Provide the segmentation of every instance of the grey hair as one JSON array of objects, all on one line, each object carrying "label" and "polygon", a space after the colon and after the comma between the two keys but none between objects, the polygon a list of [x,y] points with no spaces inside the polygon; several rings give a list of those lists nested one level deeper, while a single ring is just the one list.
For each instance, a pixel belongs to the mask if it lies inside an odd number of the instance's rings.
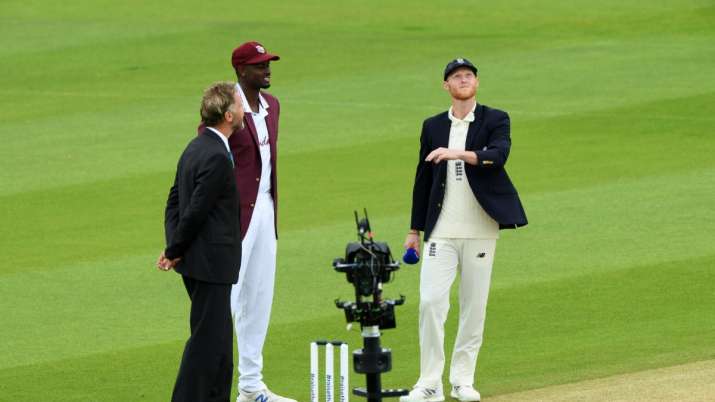
[{"label": "grey hair", "polygon": [[235,84],[230,82],[216,82],[205,90],[202,99],[200,110],[201,119],[206,126],[213,126],[221,123],[224,119],[225,114],[234,104],[236,91]]}]

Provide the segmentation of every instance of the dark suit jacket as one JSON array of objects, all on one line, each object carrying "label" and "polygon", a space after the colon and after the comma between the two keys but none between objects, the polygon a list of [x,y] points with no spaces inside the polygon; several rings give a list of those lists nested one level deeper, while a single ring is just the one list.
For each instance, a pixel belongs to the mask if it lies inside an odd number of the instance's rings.
[{"label": "dark suit jacket", "polygon": [[[477,155],[478,165],[465,164],[465,173],[471,188],[477,200],[482,207],[502,228],[514,228],[527,225],[527,219],[516,190],[512,184],[504,167],[511,147],[509,115],[503,111],[478,104],[475,110],[475,119],[468,128],[465,150],[474,151]],[[421,144],[413,192],[411,228],[424,231],[424,241],[428,240],[438,219],[445,193],[446,175],[446,161],[436,165],[431,162],[424,162],[430,152],[440,147],[448,147],[451,122],[446,111],[424,120],[420,140]]]},{"label": "dark suit jacket", "polygon": [[190,142],[179,160],[175,180],[168,197],[165,215],[165,224],[167,247],[164,254],[171,259],[182,257],[175,270],[183,275],[205,282],[224,284],[232,284],[237,282],[241,256],[241,246],[239,212],[239,200],[228,152],[224,144],[217,134],[208,130]]},{"label": "dark suit jacket", "polygon": [[[244,129],[236,130],[229,138],[229,144],[236,164],[234,170],[235,177],[241,202],[240,214],[241,218],[241,239],[245,236],[251,219],[257,197],[262,167],[259,144],[257,133],[253,120],[247,110],[244,116]],[[274,218],[275,232],[277,237],[277,207],[278,203],[277,190],[277,143],[280,105],[277,99],[268,93],[260,91],[269,106],[267,110],[266,123],[268,132],[271,157],[271,193],[274,203]],[[199,127],[200,134],[204,127],[202,123]]]}]

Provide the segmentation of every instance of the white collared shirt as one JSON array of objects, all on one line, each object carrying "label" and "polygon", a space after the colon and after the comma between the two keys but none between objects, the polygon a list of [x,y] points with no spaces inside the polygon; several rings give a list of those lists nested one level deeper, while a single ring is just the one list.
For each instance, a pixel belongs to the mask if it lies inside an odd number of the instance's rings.
[{"label": "white collared shirt", "polygon": [[270,193],[271,189],[271,159],[268,129],[266,123],[267,110],[269,106],[267,102],[259,91],[259,110],[257,113],[253,112],[239,83],[236,83],[237,90],[242,99],[244,113],[252,118],[256,131],[262,163],[261,175],[259,185],[258,193]]},{"label": "white collared shirt", "polygon": [[231,152],[230,149],[228,141],[228,138],[222,133],[218,130],[212,127],[205,127],[208,129],[217,134],[224,144],[226,148],[229,153]]},{"label": "white collared shirt", "polygon": [[[478,202],[467,179],[465,169],[466,162],[459,160],[449,160],[447,164],[447,176],[445,186],[445,194],[440,211],[439,217],[431,236],[443,238],[458,238],[497,239],[499,234],[499,224],[487,214]],[[455,118],[451,106],[448,113],[451,124],[448,149],[465,150],[469,125],[475,120],[474,107],[463,119]]]}]

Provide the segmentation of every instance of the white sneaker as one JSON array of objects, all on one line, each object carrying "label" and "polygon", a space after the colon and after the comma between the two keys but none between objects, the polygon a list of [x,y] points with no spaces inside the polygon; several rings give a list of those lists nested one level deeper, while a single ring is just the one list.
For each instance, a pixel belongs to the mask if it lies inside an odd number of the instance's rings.
[{"label": "white sneaker", "polygon": [[400,398],[400,402],[441,402],[445,400],[442,390],[437,388],[430,388],[419,386],[415,386],[408,395],[402,396]]},{"label": "white sneaker", "polygon": [[298,401],[289,398],[283,397],[279,395],[275,394],[266,388],[260,391],[252,392],[246,392],[242,390],[239,390],[239,395],[236,402],[296,402]]},{"label": "white sneaker", "polygon": [[481,394],[470,385],[466,386],[453,386],[450,395],[455,398],[462,402],[479,402],[481,399]]}]

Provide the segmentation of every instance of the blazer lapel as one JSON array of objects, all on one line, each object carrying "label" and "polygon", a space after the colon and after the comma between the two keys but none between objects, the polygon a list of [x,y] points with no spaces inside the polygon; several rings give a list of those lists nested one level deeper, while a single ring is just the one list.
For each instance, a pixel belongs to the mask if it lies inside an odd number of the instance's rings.
[{"label": "blazer lapel", "polygon": [[443,116],[439,119],[437,129],[435,134],[433,137],[433,149],[441,147],[447,148],[449,144],[449,135],[451,127],[451,122],[448,116],[448,112],[445,112]]},{"label": "blazer lapel", "polygon": [[259,145],[259,141],[257,135],[257,131],[255,125],[254,125],[252,116],[249,112],[245,112],[244,116],[244,120],[254,142],[254,143],[258,149]]},{"label": "blazer lapel", "polygon": [[[448,112],[445,112],[437,121],[435,125],[435,130],[431,137],[432,144],[432,149],[436,149],[441,147],[448,148],[451,126],[451,121],[448,116]],[[446,181],[447,163],[444,162],[434,165],[435,173],[441,182]]]},{"label": "blazer lapel", "polygon": [[465,147],[468,150],[472,148],[476,138],[479,131],[482,126],[484,115],[484,105],[478,104],[475,110],[475,118],[468,128],[468,132]]},{"label": "blazer lapel", "polygon": [[[271,112],[271,108],[270,107],[267,109],[268,113],[265,118],[269,138],[269,142],[271,146],[271,151],[273,154],[274,147],[275,146],[277,133],[275,127],[275,123],[274,116]],[[271,154],[272,158],[276,156],[272,155]]]}]

